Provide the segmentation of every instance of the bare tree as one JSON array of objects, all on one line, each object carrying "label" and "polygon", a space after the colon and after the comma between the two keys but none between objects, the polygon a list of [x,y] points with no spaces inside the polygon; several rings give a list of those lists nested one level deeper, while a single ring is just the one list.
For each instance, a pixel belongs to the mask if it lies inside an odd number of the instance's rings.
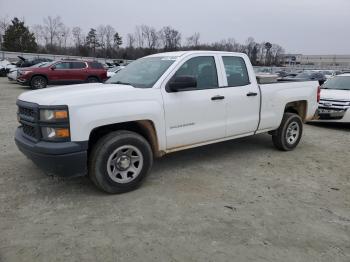
[{"label": "bare tree", "polygon": [[60,33],[63,26],[60,16],[57,16],[53,18],[50,16],[46,17],[48,18],[44,18],[44,32],[46,36],[49,40],[49,43],[51,47],[54,45],[54,40],[56,39],[60,39]]},{"label": "bare tree", "polygon": [[78,47],[82,45],[83,43],[83,39],[86,37],[84,37],[82,29],[79,27],[73,27],[72,32],[73,38],[76,46]]},{"label": "bare tree", "polygon": [[265,60],[265,64],[269,65],[271,61],[270,62],[271,58],[271,54],[270,51],[272,47],[272,44],[270,42],[266,42],[264,46],[264,47],[266,50]]},{"label": "bare tree", "polygon": [[32,25],[31,30],[34,34],[36,41],[38,45],[46,45],[48,43],[48,39],[46,38],[45,37],[44,29],[42,25],[37,24],[33,26]]},{"label": "bare tree", "polygon": [[107,25],[105,28],[105,38],[106,38],[105,40],[107,49],[111,49],[113,45],[114,35],[116,32],[114,28],[110,25]]},{"label": "bare tree", "polygon": [[271,50],[270,51],[271,55],[271,59],[270,63],[274,64],[275,65],[279,65],[281,62],[283,58],[284,50],[280,45],[276,44],[272,44]]},{"label": "bare tree", "polygon": [[100,44],[100,47],[103,49],[107,48],[106,47],[106,29],[104,25],[99,25],[101,26],[98,26],[97,30],[96,34],[97,32],[97,37]]},{"label": "bare tree", "polygon": [[143,26],[140,26],[142,36],[146,44],[146,48],[153,49],[157,48],[158,46],[158,41],[159,39],[158,34],[156,29],[150,26],[145,25],[141,25]]},{"label": "bare tree", "polygon": [[59,31],[57,39],[59,43],[60,48],[61,46],[62,48],[62,44],[63,44],[65,49],[67,48],[67,42],[70,36],[70,32],[71,34],[70,28],[63,25],[62,25],[60,29],[60,33]]},{"label": "bare tree", "polygon": [[199,40],[200,38],[200,33],[197,32],[195,33],[191,36],[186,39],[187,41],[186,46],[189,47],[198,47],[200,44]]},{"label": "bare tree", "polygon": [[134,35],[129,33],[126,38],[127,39],[126,42],[128,48],[134,48],[135,43],[136,39],[135,41],[135,37]]},{"label": "bare tree", "polygon": [[7,16],[5,17],[1,17],[0,20],[0,50],[2,47],[3,37],[5,34],[6,29],[7,29],[10,24],[8,17]]},{"label": "bare tree", "polygon": [[143,48],[144,46],[144,39],[142,34],[142,30],[140,26],[136,26],[135,31],[135,36],[136,46],[140,48]]},{"label": "bare tree", "polygon": [[181,45],[181,33],[174,29],[169,26],[165,26],[167,27],[163,27],[160,32],[160,37],[163,43],[163,46],[165,50],[174,50],[178,49]]}]

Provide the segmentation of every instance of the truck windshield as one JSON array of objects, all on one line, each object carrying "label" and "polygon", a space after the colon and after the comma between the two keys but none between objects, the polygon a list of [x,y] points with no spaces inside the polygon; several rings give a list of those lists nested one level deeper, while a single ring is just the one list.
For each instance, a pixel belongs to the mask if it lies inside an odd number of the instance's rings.
[{"label": "truck windshield", "polygon": [[121,84],[130,85],[134,87],[141,88],[151,88],[163,74],[174,62],[177,59],[173,57],[145,57],[137,60],[131,63],[122,70],[105,82],[105,83],[110,84]]},{"label": "truck windshield", "polygon": [[324,89],[331,89],[346,90],[350,90],[350,77],[348,76],[339,76],[332,78],[325,82],[322,87]]}]

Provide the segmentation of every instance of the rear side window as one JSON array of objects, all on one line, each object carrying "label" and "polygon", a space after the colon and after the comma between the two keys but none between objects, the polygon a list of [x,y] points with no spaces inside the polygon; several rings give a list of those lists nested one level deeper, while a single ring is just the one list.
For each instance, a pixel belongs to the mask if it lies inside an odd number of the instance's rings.
[{"label": "rear side window", "polygon": [[230,87],[240,86],[244,86],[249,84],[249,77],[248,73],[244,59],[240,57],[227,56],[223,57],[222,56],[224,64],[226,73],[226,75],[229,88]]},{"label": "rear side window", "polygon": [[56,69],[70,69],[70,63],[68,62],[59,62],[61,63],[57,63],[55,66]]},{"label": "rear side window", "polygon": [[214,57],[208,56],[209,57],[201,56],[190,59],[183,64],[177,71],[174,76],[191,76],[197,79],[197,89],[206,89],[218,87],[218,82],[217,71]]},{"label": "rear side window", "polygon": [[104,69],[103,65],[101,63],[97,62],[90,62],[90,67],[94,69]]},{"label": "rear side window", "polygon": [[72,62],[71,64],[71,68],[74,69],[82,69],[86,67],[86,64],[83,62]]}]

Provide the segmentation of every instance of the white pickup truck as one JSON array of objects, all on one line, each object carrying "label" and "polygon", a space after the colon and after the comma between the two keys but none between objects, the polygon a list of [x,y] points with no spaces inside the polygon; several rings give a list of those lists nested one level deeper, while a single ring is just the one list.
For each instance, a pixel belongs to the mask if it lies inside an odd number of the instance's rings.
[{"label": "white pickup truck", "polygon": [[20,126],[16,129],[15,140],[18,148],[36,164],[48,173],[66,176],[89,175],[98,188],[110,193],[120,193],[132,190],[139,186],[152,166],[153,158],[184,149],[266,132],[272,135],[272,141],[278,149],[286,151],[294,149],[301,139],[304,122],[313,118],[318,105],[320,91],[317,82],[303,82],[259,85],[248,57],[240,53],[205,51],[187,51],[156,54],[136,60],[105,83],[95,83],[53,88],[27,92],[20,95],[17,101]]}]

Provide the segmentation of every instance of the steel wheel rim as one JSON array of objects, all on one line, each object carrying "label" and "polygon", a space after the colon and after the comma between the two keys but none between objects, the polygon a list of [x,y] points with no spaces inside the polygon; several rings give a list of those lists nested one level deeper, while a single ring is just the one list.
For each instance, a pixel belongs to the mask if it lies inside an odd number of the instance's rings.
[{"label": "steel wheel rim", "polygon": [[130,145],[125,145],[118,148],[112,152],[108,159],[107,164],[107,171],[110,178],[115,182],[124,184],[130,182],[134,180],[138,177],[141,172],[143,165],[143,156],[140,150],[134,146]]},{"label": "steel wheel rim", "polygon": [[295,143],[299,137],[300,133],[300,128],[298,123],[296,122],[292,122],[288,125],[286,133],[286,139],[287,143],[291,145]]}]

